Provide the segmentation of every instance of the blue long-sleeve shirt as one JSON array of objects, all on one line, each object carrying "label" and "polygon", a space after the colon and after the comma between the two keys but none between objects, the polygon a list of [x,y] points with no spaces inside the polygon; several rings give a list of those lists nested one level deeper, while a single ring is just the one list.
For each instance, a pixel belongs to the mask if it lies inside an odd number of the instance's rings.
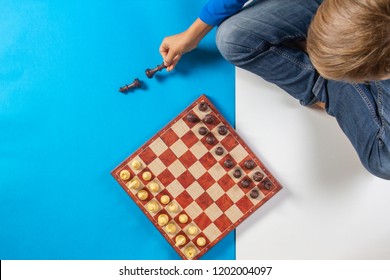
[{"label": "blue long-sleeve shirt", "polygon": [[249,0],[209,0],[202,8],[200,12],[199,17],[203,22],[212,26],[218,26],[222,21],[236,12],[241,9],[241,7]]}]

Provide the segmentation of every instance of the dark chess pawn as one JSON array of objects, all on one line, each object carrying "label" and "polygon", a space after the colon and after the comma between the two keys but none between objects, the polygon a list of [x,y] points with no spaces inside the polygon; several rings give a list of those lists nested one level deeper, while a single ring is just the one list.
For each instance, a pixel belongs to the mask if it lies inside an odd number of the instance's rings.
[{"label": "dark chess pawn", "polygon": [[168,67],[163,64],[165,63],[160,64],[162,65],[157,65],[157,67],[152,69],[149,69],[149,68],[145,70],[145,73],[148,78],[153,78],[153,76],[154,76],[156,72],[160,71],[165,68]]},{"label": "dark chess pawn", "polygon": [[199,120],[197,116],[191,113],[189,113],[186,118],[189,122],[194,123],[198,122]]},{"label": "dark chess pawn", "polygon": [[131,84],[126,85],[122,87],[120,87],[119,91],[123,93],[125,93],[131,89],[137,88],[141,87],[141,83],[137,77]]},{"label": "dark chess pawn", "polygon": [[210,114],[206,114],[203,120],[205,122],[203,123],[212,124],[214,121],[214,116]]}]

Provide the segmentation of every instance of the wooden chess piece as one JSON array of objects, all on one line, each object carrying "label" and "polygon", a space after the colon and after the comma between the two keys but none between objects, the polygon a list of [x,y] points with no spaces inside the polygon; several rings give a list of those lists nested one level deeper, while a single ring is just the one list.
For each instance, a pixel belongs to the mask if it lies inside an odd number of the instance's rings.
[{"label": "wooden chess piece", "polygon": [[138,78],[135,78],[133,82],[130,84],[126,85],[122,87],[120,87],[119,91],[123,93],[125,93],[131,89],[132,89],[136,88],[141,87],[141,83]]},{"label": "wooden chess piece", "polygon": [[168,67],[163,64],[165,63],[160,64],[162,65],[157,65],[157,67],[153,69],[146,69],[145,72],[147,77],[149,78],[153,78],[153,76],[154,76],[156,72],[160,71],[165,68]]}]

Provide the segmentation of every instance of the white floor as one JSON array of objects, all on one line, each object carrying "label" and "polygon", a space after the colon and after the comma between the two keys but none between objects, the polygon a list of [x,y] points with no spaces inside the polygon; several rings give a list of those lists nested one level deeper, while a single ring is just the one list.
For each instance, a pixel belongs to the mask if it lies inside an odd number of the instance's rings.
[{"label": "white floor", "polygon": [[282,190],[242,224],[237,229],[237,259],[390,259],[390,182],[374,177],[363,168],[354,150],[334,119],[323,111],[303,107],[297,101],[275,86],[244,70],[236,69],[236,127],[238,132],[265,164],[283,186]]}]

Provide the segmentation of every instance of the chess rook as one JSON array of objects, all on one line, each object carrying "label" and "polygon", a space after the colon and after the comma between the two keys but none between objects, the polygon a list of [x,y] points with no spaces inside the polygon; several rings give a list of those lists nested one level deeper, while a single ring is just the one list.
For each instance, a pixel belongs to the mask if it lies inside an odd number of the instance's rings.
[{"label": "chess rook", "polygon": [[138,78],[135,78],[133,82],[130,84],[126,85],[122,87],[120,87],[119,91],[123,93],[125,93],[131,89],[137,88],[141,87],[141,83]]},{"label": "chess rook", "polygon": [[153,76],[154,76],[156,72],[160,71],[165,68],[168,67],[163,64],[165,63],[160,64],[162,65],[157,65],[157,67],[153,69],[149,69],[149,68],[145,70],[145,73],[148,78],[153,78]]}]

